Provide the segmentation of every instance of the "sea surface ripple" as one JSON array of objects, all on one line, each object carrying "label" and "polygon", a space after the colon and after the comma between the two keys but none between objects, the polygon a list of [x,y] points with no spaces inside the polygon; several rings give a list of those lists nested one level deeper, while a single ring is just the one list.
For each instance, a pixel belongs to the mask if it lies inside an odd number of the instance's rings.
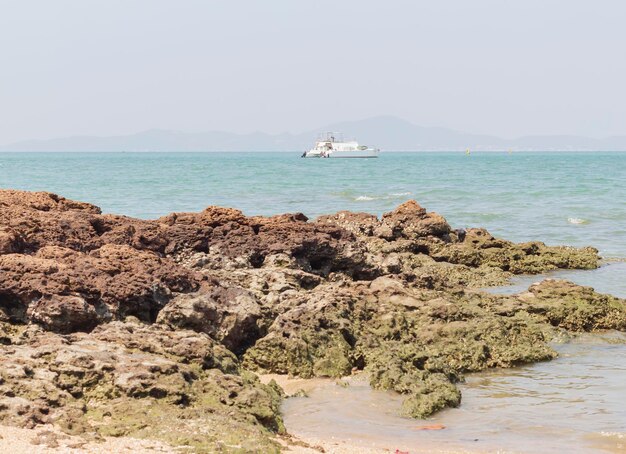
[{"label": "sea surface ripple", "polygon": [[250,215],[266,215],[298,211],[312,217],[341,210],[365,211],[379,215],[410,199],[414,199],[429,210],[439,212],[456,227],[482,226],[499,236],[516,241],[541,240],[549,244],[594,245],[606,257],[626,257],[626,153],[541,152],[515,153],[465,153],[447,152],[417,153],[383,152],[379,159],[300,159],[298,153],[0,153],[0,187],[55,192],[67,197],[94,203],[107,212],[145,218],[155,218],[173,211],[198,211],[211,204],[238,208]]}]

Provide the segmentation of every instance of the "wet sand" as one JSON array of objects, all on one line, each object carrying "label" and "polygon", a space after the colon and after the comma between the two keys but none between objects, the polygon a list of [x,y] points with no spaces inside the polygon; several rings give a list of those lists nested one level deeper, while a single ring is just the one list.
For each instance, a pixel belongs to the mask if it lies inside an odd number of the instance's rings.
[{"label": "wet sand", "polygon": [[288,445],[289,451],[295,454],[319,454],[320,452],[336,454],[379,454],[383,453],[400,454],[417,454],[478,454],[479,451],[468,450],[460,448],[454,449],[450,449],[422,446],[418,449],[414,447],[398,447],[390,448],[385,446],[384,443],[373,443],[368,445],[362,441],[356,440],[349,441],[337,439],[323,439],[312,437],[299,437],[299,440],[310,445],[310,448]]}]

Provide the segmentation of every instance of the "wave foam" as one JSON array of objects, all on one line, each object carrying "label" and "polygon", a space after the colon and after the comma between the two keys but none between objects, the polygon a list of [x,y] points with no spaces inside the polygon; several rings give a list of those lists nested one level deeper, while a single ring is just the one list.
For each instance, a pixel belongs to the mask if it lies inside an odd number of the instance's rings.
[{"label": "wave foam", "polygon": [[412,194],[411,192],[398,192],[396,193],[390,193],[386,195],[378,196],[372,196],[364,195],[358,196],[353,199],[356,201],[364,201],[383,200],[387,200],[406,197]]},{"label": "wave foam", "polygon": [[395,197],[400,197],[407,196],[413,194],[410,192],[400,192],[396,193],[390,193],[390,196]]}]

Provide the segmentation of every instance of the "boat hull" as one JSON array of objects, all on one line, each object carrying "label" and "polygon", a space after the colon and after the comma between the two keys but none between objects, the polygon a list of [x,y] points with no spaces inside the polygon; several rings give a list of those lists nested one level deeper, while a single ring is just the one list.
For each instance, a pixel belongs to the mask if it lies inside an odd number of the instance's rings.
[{"label": "boat hull", "polygon": [[375,149],[365,149],[367,150],[349,151],[333,150],[330,154],[329,158],[378,158],[379,151]]},{"label": "boat hull", "polygon": [[314,147],[302,154],[302,157],[311,158],[377,158],[379,154],[379,149],[377,148],[360,145],[355,139],[344,140],[343,135],[339,133],[327,132],[325,136],[320,136],[316,142]]},{"label": "boat hull", "polygon": [[303,157],[308,158],[378,158],[379,150],[375,149],[368,149],[364,150],[352,150],[348,151],[338,150],[334,150],[327,152],[323,153],[323,154],[316,150],[311,150],[306,153]]}]

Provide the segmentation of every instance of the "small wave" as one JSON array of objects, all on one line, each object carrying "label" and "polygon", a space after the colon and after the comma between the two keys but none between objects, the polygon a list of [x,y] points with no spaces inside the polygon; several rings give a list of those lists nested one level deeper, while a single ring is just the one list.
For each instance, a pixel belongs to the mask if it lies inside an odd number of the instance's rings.
[{"label": "small wave", "polygon": [[579,225],[588,223],[588,221],[584,219],[580,218],[571,218],[572,217],[568,218],[568,220],[569,223]]},{"label": "small wave", "polygon": [[372,196],[364,195],[358,196],[353,199],[356,201],[364,201],[383,200],[387,200],[406,197],[412,194],[411,192],[399,192],[397,193],[390,193],[386,195],[378,196]]},{"label": "small wave", "polygon": [[410,192],[400,192],[396,193],[390,193],[390,196],[393,197],[400,197],[407,196],[413,194]]}]

